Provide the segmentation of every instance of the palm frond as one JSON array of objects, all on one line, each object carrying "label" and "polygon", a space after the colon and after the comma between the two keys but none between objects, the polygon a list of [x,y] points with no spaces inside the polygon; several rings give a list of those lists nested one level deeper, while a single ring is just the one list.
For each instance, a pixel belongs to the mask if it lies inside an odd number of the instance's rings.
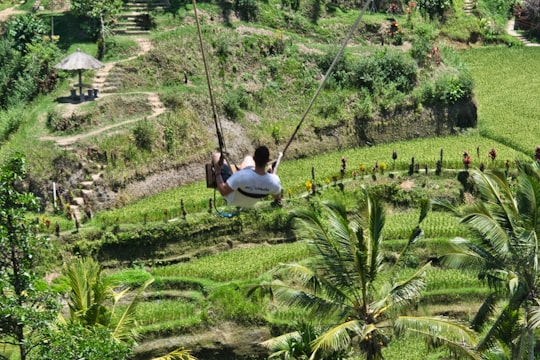
[{"label": "palm frond", "polygon": [[151,359],[153,360],[197,360],[196,356],[191,355],[191,351],[183,348],[179,348],[175,350],[166,355],[160,357],[154,358]]},{"label": "palm frond", "polygon": [[477,347],[479,351],[483,351],[493,347],[497,344],[499,340],[508,342],[511,339],[515,339],[519,336],[521,328],[519,325],[519,312],[507,305],[499,313],[495,321],[491,325],[487,333],[482,338]]},{"label": "palm frond", "polygon": [[519,176],[519,181],[517,187],[516,198],[519,208],[520,218],[525,229],[532,230],[536,230],[540,216],[539,212],[540,190],[540,182],[536,176],[530,176],[524,173]]},{"label": "palm frond", "polygon": [[471,328],[477,331],[481,331],[490,319],[490,318],[495,312],[496,308],[496,304],[499,298],[499,296],[495,293],[490,293],[487,297],[482,304],[478,310],[475,316],[471,322]]},{"label": "palm frond", "polygon": [[345,349],[350,346],[351,340],[351,333],[359,337],[361,341],[367,337],[372,332],[378,330],[373,324],[364,325],[358,320],[352,320],[340,324],[334,327],[317,337],[311,344],[313,353],[310,359],[315,359],[318,354],[323,354],[328,351],[337,351]]},{"label": "palm frond", "polygon": [[341,284],[348,286],[355,282],[354,274],[351,273],[352,253],[344,242],[348,235],[352,235],[350,231],[347,227],[347,219],[340,216],[341,212],[333,210],[339,206],[333,203],[324,203],[324,217],[311,210],[296,211],[294,212],[296,228],[295,229],[298,237],[307,241],[311,246],[315,254],[319,255],[324,261],[318,262],[318,267],[321,267],[325,273],[330,274],[328,280],[334,280],[336,284]]},{"label": "palm frond", "polygon": [[[528,315],[527,324],[528,328],[532,329],[536,329],[540,328],[540,304],[536,306],[531,306],[528,310]],[[540,300],[536,299],[537,303],[540,302],[538,301]]]},{"label": "palm frond", "polygon": [[461,359],[473,359],[477,360],[482,359],[481,355],[475,348],[478,342],[475,332],[460,323],[443,318],[435,317],[419,317],[401,316],[396,321],[395,326],[398,334],[406,332],[418,335],[422,337],[432,346],[438,347],[442,346],[446,348]]},{"label": "palm frond", "polygon": [[370,271],[366,261],[358,261],[358,247],[360,242],[355,231],[356,225],[348,220],[344,206],[338,203],[330,202],[325,202],[321,214],[311,211],[305,211],[296,213],[303,217],[297,218],[297,235],[311,244],[319,259],[314,269],[317,273],[324,274],[324,278],[320,278],[321,283],[325,282],[327,293],[336,298],[340,297],[344,299],[345,292],[357,299],[361,296],[357,293],[358,283],[365,283],[362,277]]},{"label": "palm frond", "polygon": [[146,289],[150,284],[154,282],[153,277],[144,283],[138,290],[135,296],[128,306],[123,312],[118,319],[115,324],[110,324],[113,326],[112,337],[120,341],[128,340],[132,338],[134,333],[136,319],[135,314],[136,306],[138,302],[140,296]]},{"label": "palm frond", "polygon": [[420,212],[418,222],[418,224],[421,224],[427,216],[429,212],[431,209],[431,202],[426,198],[422,198],[420,201]]},{"label": "palm frond", "polygon": [[322,317],[326,317],[330,318],[335,316],[340,317],[342,314],[347,312],[348,306],[345,302],[332,300],[328,298],[316,295],[303,290],[294,288],[282,283],[280,284],[276,283],[272,285],[277,299],[284,304],[290,306],[295,306],[307,310],[311,313]]},{"label": "palm frond", "polygon": [[271,350],[275,351],[283,349],[288,346],[291,340],[300,340],[302,337],[299,331],[295,331],[289,333],[283,334],[279,336],[271,338],[271,339],[261,342],[260,345]]},{"label": "palm frond", "polygon": [[462,218],[461,222],[468,225],[477,232],[480,233],[484,240],[488,242],[498,256],[500,258],[504,259],[510,255],[510,250],[512,245],[508,230],[508,224],[502,222],[499,215],[493,214],[493,210],[487,210],[484,205],[479,204],[478,207],[484,209],[476,209],[482,211],[469,211],[467,215]]},{"label": "palm frond", "polygon": [[[348,293],[351,289],[349,285],[330,280],[326,277],[330,274],[324,273],[325,276],[321,276],[311,268],[296,263],[281,265],[287,272],[290,275],[300,282],[303,287],[315,296],[327,298],[337,302],[349,302],[348,299],[350,296]],[[276,289],[282,289],[290,286],[278,281],[276,281],[271,284]],[[275,291],[278,297],[283,295],[283,289],[281,292]]]},{"label": "palm frond", "polygon": [[425,274],[427,270],[431,265],[431,263],[427,263],[407,278],[395,283],[392,287],[391,292],[392,303],[396,306],[403,306],[410,305],[414,300],[418,299],[422,290],[425,289],[426,281]]}]

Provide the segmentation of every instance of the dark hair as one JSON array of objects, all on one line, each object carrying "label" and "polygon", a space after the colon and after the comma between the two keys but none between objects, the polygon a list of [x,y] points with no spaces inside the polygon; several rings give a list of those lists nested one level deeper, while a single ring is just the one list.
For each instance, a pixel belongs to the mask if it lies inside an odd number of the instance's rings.
[{"label": "dark hair", "polygon": [[255,151],[253,159],[254,159],[256,166],[261,167],[265,167],[268,162],[270,157],[269,153],[269,149],[265,146],[259,146]]}]

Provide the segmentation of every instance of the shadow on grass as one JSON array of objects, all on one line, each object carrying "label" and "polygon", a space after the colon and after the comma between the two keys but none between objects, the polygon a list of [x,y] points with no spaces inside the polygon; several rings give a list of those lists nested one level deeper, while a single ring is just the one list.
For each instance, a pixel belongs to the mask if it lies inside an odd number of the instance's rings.
[{"label": "shadow on grass", "polygon": [[81,19],[68,12],[64,13],[59,13],[46,15],[46,18],[54,24],[54,35],[60,36],[57,44],[60,49],[66,51],[74,44],[89,43],[94,44],[95,42],[81,27]]}]

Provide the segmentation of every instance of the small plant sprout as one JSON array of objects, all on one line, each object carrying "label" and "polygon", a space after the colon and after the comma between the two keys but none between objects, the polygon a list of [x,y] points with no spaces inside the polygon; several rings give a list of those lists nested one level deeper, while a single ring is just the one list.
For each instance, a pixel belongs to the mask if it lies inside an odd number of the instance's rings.
[{"label": "small plant sprout", "polygon": [[495,149],[496,148],[493,148],[489,151],[488,156],[491,160],[492,162],[496,159],[497,155],[497,153]]}]

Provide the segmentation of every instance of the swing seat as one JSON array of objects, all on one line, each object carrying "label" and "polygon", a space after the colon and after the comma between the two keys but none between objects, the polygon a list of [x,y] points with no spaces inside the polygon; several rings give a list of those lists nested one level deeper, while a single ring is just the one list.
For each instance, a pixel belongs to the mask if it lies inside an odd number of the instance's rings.
[{"label": "swing seat", "polygon": [[212,163],[208,163],[210,164],[205,164],[206,178],[206,187],[208,188],[212,188],[216,189],[217,187],[216,175]]}]

